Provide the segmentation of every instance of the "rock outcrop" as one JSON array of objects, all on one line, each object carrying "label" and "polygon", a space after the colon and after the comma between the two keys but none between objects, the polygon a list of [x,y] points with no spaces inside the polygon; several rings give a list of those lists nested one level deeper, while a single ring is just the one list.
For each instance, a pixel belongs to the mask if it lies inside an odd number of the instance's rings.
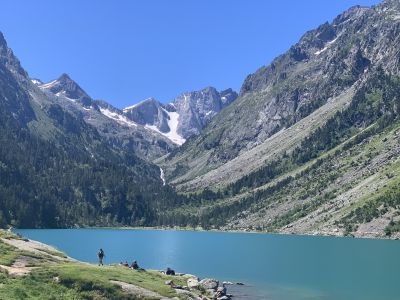
[{"label": "rock outcrop", "polygon": [[170,104],[164,105],[152,97],[132,106],[123,109],[124,115],[131,120],[164,135],[176,144],[181,145],[190,137],[198,135],[207,124],[223,109],[233,102],[237,97],[237,93],[230,89],[219,92],[214,87],[208,87],[202,90],[184,93],[173,100]]}]

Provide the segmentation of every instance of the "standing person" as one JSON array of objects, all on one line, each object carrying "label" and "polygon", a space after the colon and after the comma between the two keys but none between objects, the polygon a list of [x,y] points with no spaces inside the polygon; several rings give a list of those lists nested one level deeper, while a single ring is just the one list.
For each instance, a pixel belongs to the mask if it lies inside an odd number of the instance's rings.
[{"label": "standing person", "polygon": [[98,253],[99,264],[100,265],[98,266],[103,265],[103,259],[105,255],[103,250],[101,247]]}]

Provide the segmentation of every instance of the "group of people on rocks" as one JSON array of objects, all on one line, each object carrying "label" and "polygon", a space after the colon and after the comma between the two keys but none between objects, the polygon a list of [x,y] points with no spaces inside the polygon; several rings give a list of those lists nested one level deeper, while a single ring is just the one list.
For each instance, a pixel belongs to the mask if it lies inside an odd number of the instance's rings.
[{"label": "group of people on rocks", "polygon": [[[134,260],[130,266],[129,265],[127,261],[123,262],[120,262],[119,265],[123,266],[128,267],[135,270],[144,270],[140,268],[139,267],[139,266],[136,260],[135,261]],[[98,262],[99,260],[98,266],[103,265],[103,260],[105,256],[104,250],[101,247],[97,255],[98,257]]]},{"label": "group of people on rocks", "polygon": [[[133,270],[139,270],[144,271],[144,269],[140,268],[136,260],[135,261],[134,260],[130,266],[127,261],[119,263],[120,266],[128,267]],[[226,295],[227,290],[226,289],[225,285],[224,283],[222,287],[218,287],[214,296],[214,299],[217,299]],[[103,260],[105,256],[104,250],[101,247],[97,255],[98,257],[98,264],[99,266],[103,266]],[[168,267],[164,273],[167,275],[175,275],[175,271],[172,269]],[[178,286],[174,284],[172,280],[170,282],[171,287],[178,289],[183,288],[180,286]],[[199,300],[208,300],[208,298],[202,295],[199,298]]]},{"label": "group of people on rocks", "polygon": [[[139,270],[144,271],[144,269],[139,267],[138,263],[135,259],[130,266],[127,261],[123,262],[120,262],[119,265],[122,266],[128,267],[134,270]],[[105,256],[104,250],[101,247],[100,249],[97,255],[98,255],[98,261],[100,262],[97,264],[102,266],[103,264],[103,260]],[[175,271],[172,269],[168,267],[166,271],[165,272],[166,275],[175,275]]]},{"label": "group of people on rocks", "polygon": [[124,262],[120,262],[119,265],[122,266],[128,267],[134,270],[143,270],[145,269],[139,268],[139,266],[136,260],[132,262],[130,266],[127,261]]}]

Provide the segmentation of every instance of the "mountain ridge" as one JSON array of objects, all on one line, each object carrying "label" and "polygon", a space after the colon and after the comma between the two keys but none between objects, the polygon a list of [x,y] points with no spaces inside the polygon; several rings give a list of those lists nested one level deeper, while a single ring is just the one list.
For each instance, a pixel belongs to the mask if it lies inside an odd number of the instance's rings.
[{"label": "mountain ridge", "polygon": [[[196,92],[184,93],[165,105],[152,98],[125,109],[119,109],[104,101],[91,99],[65,77],[46,84],[29,78],[9,49],[0,46],[0,123],[0,137],[6,147],[0,151],[0,178],[10,178],[9,182],[1,181],[0,193],[12,200],[0,204],[0,221],[6,224],[18,223],[28,217],[31,226],[73,226],[73,222],[85,224],[81,217],[88,217],[88,224],[123,224],[149,226],[175,226],[230,230],[252,230],[268,232],[364,236],[371,237],[398,237],[400,230],[399,192],[400,114],[400,6],[398,1],[387,0],[376,6],[370,7],[355,6],[339,15],[332,21],[307,32],[287,51],[245,78],[239,96],[231,90],[219,91],[211,87]],[[80,211],[70,210],[65,216],[60,213],[69,201],[78,207],[77,198],[83,207]],[[179,147],[173,143],[171,133],[177,138],[189,138]],[[34,220],[27,215],[31,208],[39,218]],[[33,196],[39,193],[41,201]],[[16,218],[10,211],[19,213]]]},{"label": "mountain ridge", "polygon": [[230,230],[253,230],[285,233],[343,235],[378,237],[398,236],[400,218],[396,204],[398,177],[394,175],[398,167],[397,160],[399,117],[397,108],[399,103],[398,90],[400,74],[400,62],[398,54],[400,43],[400,7],[396,1],[386,1],[374,7],[355,6],[339,15],[332,21],[307,32],[289,50],[246,78],[237,99],[210,122],[200,134],[166,156],[155,162],[163,168],[167,182],[184,195],[201,195],[198,203],[168,212],[185,217],[185,222],[201,223],[203,227]]},{"label": "mountain ridge", "polygon": [[[200,133],[203,127],[218,113],[236,99],[237,95],[232,89],[228,89],[218,92],[214,87],[208,87],[198,91],[184,93],[179,96],[168,104],[163,104],[159,101],[151,97],[132,105],[122,109],[117,108],[103,100],[93,100],[75,81],[70,78],[68,74],[64,73],[59,78],[43,84],[39,79],[33,79],[33,81],[39,88],[49,91],[58,97],[62,97],[80,103],[84,108],[88,109],[92,108],[98,111],[107,117],[123,125],[133,127],[142,128],[143,131],[150,131],[157,136],[160,135],[169,140],[174,144],[180,146],[189,138]],[[169,149],[175,148],[170,145]]]},{"label": "mountain ridge", "polygon": [[[381,8],[386,6],[385,2],[376,8],[354,7],[336,17],[331,24],[327,23],[305,33],[301,39],[285,53],[274,59],[270,65],[262,67],[245,79],[238,99],[206,127],[202,134],[193,139],[179,151],[175,151],[165,159],[164,165],[169,165],[166,171],[166,178],[180,184],[176,179],[185,174],[183,166],[189,164],[189,170],[198,169],[198,174],[202,174],[227,162],[258,145],[279,131],[292,125],[326,103],[327,99],[334,97],[347,90],[370,68],[383,64],[388,65],[387,71],[398,72],[395,47],[389,48],[392,53],[385,53],[384,43],[393,43],[386,36],[380,37],[380,44],[370,38],[378,34],[376,28],[365,41],[355,37],[353,30],[358,30],[365,19],[373,18],[383,26],[396,28],[396,22],[392,24],[392,20],[386,19],[387,12]],[[377,53],[368,53],[367,43],[375,43]],[[380,61],[371,66],[371,56],[380,57]],[[391,35],[396,37],[396,32],[387,31]],[[391,59],[391,63],[384,60]]]}]

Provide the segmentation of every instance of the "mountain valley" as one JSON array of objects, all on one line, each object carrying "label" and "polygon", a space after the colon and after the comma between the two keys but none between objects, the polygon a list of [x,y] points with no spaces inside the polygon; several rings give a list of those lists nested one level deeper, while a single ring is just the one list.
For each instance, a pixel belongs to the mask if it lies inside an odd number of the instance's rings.
[{"label": "mountain valley", "polygon": [[22,227],[127,226],[173,226],[193,228],[367,237],[400,237],[399,153],[400,146],[400,3],[395,0],[385,0],[381,4],[370,7],[355,6],[337,16],[334,20],[306,33],[287,51],[245,78],[238,95],[231,88],[220,91],[213,87],[183,93],[167,103],[150,98],[125,108],[117,108],[104,100],[94,99],[66,74],[46,83],[28,76],[0,33],[0,138],[3,146],[0,150],[0,225]]}]

